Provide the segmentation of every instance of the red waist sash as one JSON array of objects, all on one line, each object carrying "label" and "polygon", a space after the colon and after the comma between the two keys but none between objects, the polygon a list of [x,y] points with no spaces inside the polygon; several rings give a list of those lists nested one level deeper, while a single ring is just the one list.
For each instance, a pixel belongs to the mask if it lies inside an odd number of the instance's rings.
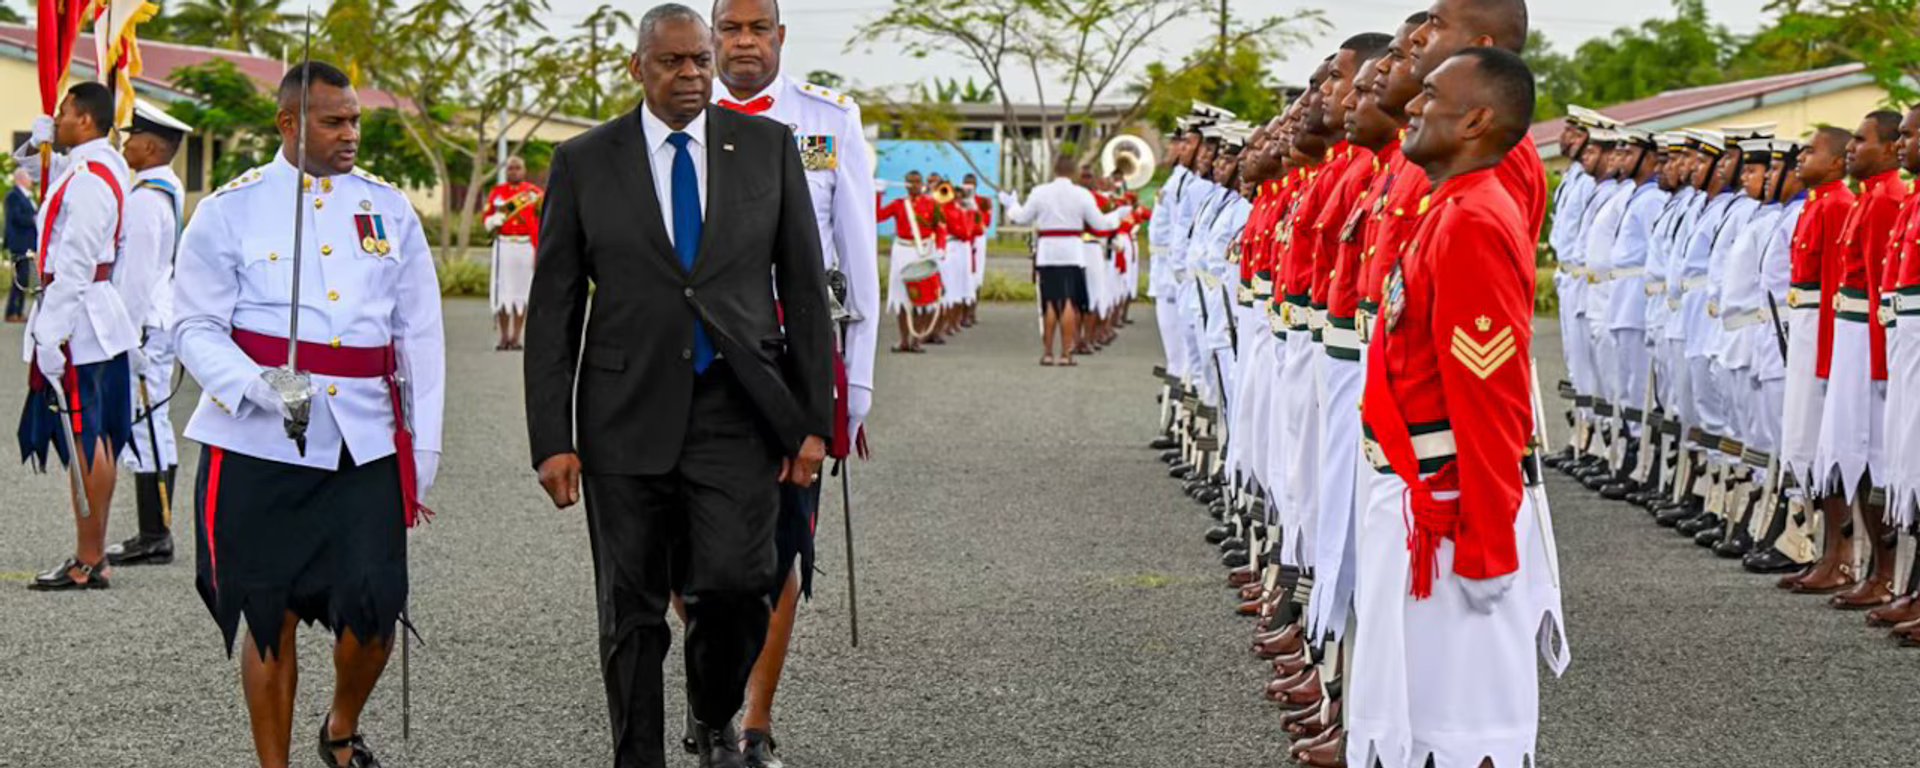
[{"label": "red waist sash", "polygon": [[[300,370],[312,374],[341,378],[382,379],[386,382],[395,425],[394,444],[399,471],[405,524],[409,529],[433,513],[418,501],[416,468],[414,462],[412,436],[405,419],[405,411],[397,374],[397,352],[392,344],[380,347],[343,347],[303,341],[298,344]],[[286,365],[288,347],[286,339],[235,328],[231,336],[241,351],[258,364],[269,367]]]}]

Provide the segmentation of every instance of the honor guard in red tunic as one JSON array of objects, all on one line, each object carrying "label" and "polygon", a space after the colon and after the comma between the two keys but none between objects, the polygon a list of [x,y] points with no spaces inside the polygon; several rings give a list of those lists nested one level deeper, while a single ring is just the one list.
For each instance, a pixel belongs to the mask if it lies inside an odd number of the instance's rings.
[{"label": "honor guard in red tunic", "polygon": [[[1533,77],[1518,56],[1497,48],[1469,47],[1455,54],[1425,79],[1422,95],[1409,106],[1412,122],[1404,153],[1435,182],[1424,220],[1390,270],[1370,346],[1363,409],[1366,454],[1375,471],[1356,534],[1358,562],[1357,623],[1346,709],[1349,764],[1405,768],[1427,764],[1513,768],[1533,762],[1538,721],[1537,670],[1532,651],[1544,615],[1558,629],[1559,591],[1544,493],[1530,492],[1521,461],[1537,433],[1530,357],[1534,279],[1534,240],[1524,214],[1495,169],[1528,129],[1533,106]],[[1565,656],[1552,654],[1557,671]]]},{"label": "honor guard in red tunic", "polygon": [[[1912,536],[1916,511],[1920,511],[1920,450],[1920,188],[1920,180],[1906,182],[1909,188],[1896,220],[1882,277],[1880,316],[1887,329],[1888,397],[1885,416],[1885,474],[1878,479],[1887,488],[1887,521],[1902,536]],[[1920,644],[1920,589],[1911,575],[1905,583],[1894,584],[1901,596],[1888,605],[1868,612],[1869,623],[1894,626],[1894,633],[1907,645]],[[1896,155],[1903,170],[1920,177],[1920,107],[1911,108],[1902,119]],[[1911,574],[1913,562],[1904,563]]]},{"label": "honor guard in red tunic", "polygon": [[527,167],[522,157],[508,158],[504,171],[506,180],[494,186],[487,194],[483,223],[494,235],[490,289],[490,300],[500,334],[496,350],[520,349],[527,301],[533,275],[542,188],[527,179]]},{"label": "honor guard in red tunic", "polygon": [[1850,589],[1834,596],[1829,602],[1840,608],[1872,607],[1892,600],[1893,552],[1887,541],[1883,510],[1867,508],[1868,483],[1884,478],[1884,408],[1887,395],[1884,329],[1877,312],[1885,261],[1891,249],[1895,220],[1908,188],[1899,181],[1894,146],[1898,140],[1899,113],[1878,110],[1863,118],[1847,148],[1847,172],[1862,188],[1847,217],[1838,261],[1823,264],[1822,293],[1833,320],[1822,338],[1815,373],[1826,380],[1820,435],[1812,467],[1815,488],[1829,495],[1822,502],[1832,508],[1853,508],[1857,524],[1864,524],[1872,556],[1871,572]]},{"label": "honor guard in red tunic", "polygon": [[[1789,285],[1782,311],[1787,328],[1788,351],[1784,384],[1781,449],[1782,472],[1791,480],[1795,506],[1816,504],[1824,494],[1814,481],[1814,460],[1821,430],[1825,391],[1817,366],[1821,339],[1830,337],[1833,320],[1830,302],[1824,301],[1824,275],[1838,267],[1845,244],[1846,220],[1854,207],[1855,195],[1845,184],[1845,157],[1850,134],[1839,128],[1817,130],[1801,157],[1796,172],[1809,193],[1794,227],[1790,249]],[[1781,587],[1798,589],[1801,581],[1810,582],[1806,589],[1828,592],[1844,587],[1849,580],[1841,574],[1843,563],[1851,569],[1851,549],[1845,536],[1825,536],[1824,551],[1815,567],[1782,578]],[[1847,517],[1841,507],[1838,521],[1828,518],[1826,530],[1838,530]]]}]

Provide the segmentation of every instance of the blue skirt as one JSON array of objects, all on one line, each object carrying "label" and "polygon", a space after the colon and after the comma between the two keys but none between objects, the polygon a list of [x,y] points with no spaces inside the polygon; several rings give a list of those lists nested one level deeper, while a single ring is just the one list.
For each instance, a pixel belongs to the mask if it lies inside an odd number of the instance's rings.
[{"label": "blue skirt", "polygon": [[[50,446],[65,467],[72,459],[72,453],[64,438],[58,419],[67,417],[81,445],[91,446],[106,440],[110,462],[121,453],[130,441],[132,418],[132,403],[128,357],[124,353],[106,361],[68,367],[62,383],[68,402],[63,405],[57,402],[54,389],[34,374],[21,417],[18,434],[23,461],[33,463],[37,470],[45,472]],[[82,468],[90,469],[92,451],[83,453]]]}]

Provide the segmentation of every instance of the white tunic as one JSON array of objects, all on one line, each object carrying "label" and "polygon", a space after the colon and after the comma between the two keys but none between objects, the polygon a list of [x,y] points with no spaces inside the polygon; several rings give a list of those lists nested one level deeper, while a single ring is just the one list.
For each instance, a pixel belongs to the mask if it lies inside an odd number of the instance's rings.
[{"label": "white tunic", "polygon": [[[120,253],[122,202],[131,175],[123,158],[103,137],[73,148],[48,188],[47,203],[41,208],[37,225],[46,246],[41,255],[45,271],[55,277],[34,306],[24,338],[23,360],[31,360],[36,345],[49,347],[69,343],[69,362],[78,365],[107,361],[138,345],[138,330],[114,281],[94,282],[97,265],[116,263]],[[105,168],[113,179],[112,184],[88,168],[94,163]],[[62,202],[56,211],[51,202],[57,194]]]},{"label": "white tunic", "polygon": [[[244,394],[263,371],[230,337],[237,328],[284,339],[288,331],[293,271],[293,236],[286,203],[296,198],[297,170],[278,154],[273,162],[245,174],[202,202],[185,230],[175,270],[176,344],[181,360],[205,392],[184,434],[195,441],[261,459],[321,469],[337,468],[343,442],[357,462],[365,463],[394,454],[394,417],[385,380],[312,376],[316,388],[304,457],[285,435],[280,415],[254,406]],[[439,288],[432,257],[418,218],[403,194],[384,182],[357,172],[315,180],[311,189],[298,197],[305,221],[300,299],[300,341],[349,347],[399,347],[399,373],[407,380],[415,451],[439,452],[443,441],[444,345]],[[356,216],[377,216],[390,246],[386,254],[366,250]]]},{"label": "white tunic", "polygon": [[[848,281],[847,307],[860,318],[848,325],[845,360],[849,385],[872,390],[874,357],[882,315],[879,286],[873,164],[864,135],[859,107],[854,100],[824,87],[790,80],[782,74],[752,99],[771,97],[772,105],[759,115],[790,126],[800,144],[826,268],[842,270]],[[712,90],[716,102],[732,96],[717,80]],[[949,285],[949,293],[962,286]]]}]

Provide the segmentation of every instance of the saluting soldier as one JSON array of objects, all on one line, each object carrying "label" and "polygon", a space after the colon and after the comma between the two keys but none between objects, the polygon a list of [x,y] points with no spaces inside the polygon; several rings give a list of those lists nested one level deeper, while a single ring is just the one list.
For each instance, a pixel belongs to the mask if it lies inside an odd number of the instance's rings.
[{"label": "saluting soldier", "polygon": [[[1371,343],[1363,416],[1368,432],[1367,454],[1375,469],[1358,531],[1360,585],[1356,598],[1355,648],[1346,696],[1348,765],[1402,768],[1427,764],[1517,766],[1534,760],[1538,717],[1537,667],[1533,655],[1543,617],[1563,630],[1549,523],[1523,473],[1521,459],[1537,432],[1530,398],[1534,239],[1531,225],[1497,169],[1528,130],[1534,102],[1532,74],[1517,55],[1493,47],[1468,47],[1437,66],[1408,110],[1413,122],[1403,151],[1433,182],[1424,218],[1406,252],[1394,258]],[[1565,667],[1564,646],[1543,650],[1556,673]]]},{"label": "saluting soldier", "polygon": [[[40,169],[31,145],[50,140],[58,150],[38,220],[39,283],[44,291],[29,315],[23,341],[25,359],[30,362],[29,388],[18,434],[23,457],[44,469],[50,445],[62,463],[77,461],[82,487],[75,511],[77,550],[61,563],[33,578],[28,588],[41,591],[109,588],[104,548],[107,522],[115,482],[116,460],[129,441],[131,424],[128,351],[139,345],[138,329],[129,314],[121,283],[115,280],[124,231],[123,208],[130,173],[125,159],[106,138],[113,126],[114,96],[100,83],[84,82],[70,87],[53,120],[36,120],[34,140],[15,152],[15,160],[32,172]],[[70,445],[62,432],[69,431],[77,446]],[[60,421],[69,419],[72,428],[63,431]]]},{"label": "saluting soldier", "polygon": [[[874,359],[882,313],[879,295],[872,170],[856,102],[826,87],[788,79],[782,71],[785,26],[776,0],[719,0],[712,9],[717,61],[714,95],[720,106],[782,122],[793,130],[809,182],[829,283],[846,313],[835,365],[842,370],[837,399],[845,412],[828,447],[828,456],[845,459],[864,439],[862,427],[872,405]],[[800,596],[810,596],[815,564],[814,531],[819,512],[820,486],[781,485],[781,511],[775,537],[779,582],[766,640],[749,681],[742,726],[742,754],[748,768],[776,768],[781,765],[772,733],[772,708],[788,652]]]},{"label": "saluting soldier", "polygon": [[[204,393],[185,434],[203,446],[195,492],[198,591],[232,653],[244,617],[250,642],[241,643],[241,681],[262,768],[287,766],[298,675],[296,627],[317,621],[333,635],[334,690],[314,746],[326,767],[368,768],[379,763],[359,730],[363,708],[384,671],[409,592],[406,529],[427,514],[419,502],[434,482],[442,443],[444,351],[438,280],[420,221],[399,189],[356,168],[361,110],[349,78],[335,66],[309,60],[291,68],[280,83],[277,122],[282,142],[272,161],[236,179],[202,202],[182,237],[175,286],[179,356]],[[296,360],[288,360],[290,318],[299,316]],[[298,199],[302,225],[285,220],[287,199]]]},{"label": "saluting soldier", "polygon": [[124,212],[124,242],[117,277],[129,315],[140,328],[141,343],[131,355],[133,434],[123,457],[134,471],[138,534],[107,549],[108,561],[116,565],[170,563],[175,552],[170,531],[177,462],[174,428],[169,414],[175,361],[173,338],[173,274],[176,245],[182,225],[182,184],[170,166],[190,127],[143,100],[135,103],[132,123],[126,130],[122,153],[134,175]]}]

